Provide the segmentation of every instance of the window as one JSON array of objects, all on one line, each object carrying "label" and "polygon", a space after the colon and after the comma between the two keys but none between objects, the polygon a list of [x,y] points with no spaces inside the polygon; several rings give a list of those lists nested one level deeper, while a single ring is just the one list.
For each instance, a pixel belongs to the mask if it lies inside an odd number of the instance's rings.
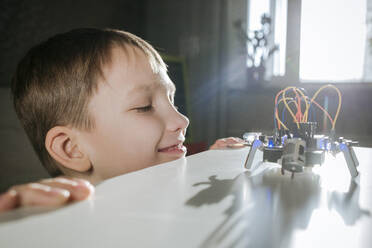
[{"label": "window", "polygon": [[298,82],[336,83],[341,82],[372,82],[372,0],[248,0],[248,30],[257,30],[260,20],[260,16],[265,12],[272,17],[273,38],[272,43],[279,45],[279,50],[274,55],[272,61],[268,61],[267,69],[272,76],[272,81]]},{"label": "window", "polygon": [[338,82],[350,82],[361,81],[364,77],[363,72],[366,43],[366,0],[302,0],[301,13],[300,59],[299,73],[300,81],[305,82],[323,82],[327,81]]},{"label": "window", "polygon": [[[271,17],[272,21],[271,30],[272,32],[270,37],[268,37],[269,47],[274,45],[274,44],[278,45],[278,50],[273,55],[273,59],[268,60],[266,65],[268,69],[268,74],[276,76],[283,76],[285,73],[285,61],[286,47],[287,13],[287,0],[250,0],[248,6],[248,34],[255,30],[258,30],[262,28],[261,17],[265,14]],[[261,56],[262,54],[257,53],[257,56]],[[248,50],[253,48],[248,46]],[[248,66],[252,66],[248,62]]]},{"label": "window", "polygon": [[[261,17],[265,14],[269,14],[270,12],[270,0],[250,0],[249,4],[248,5],[248,13],[250,13],[248,17],[248,28],[247,33],[250,38],[254,38],[254,32],[263,28],[261,22]],[[247,60],[247,65],[248,67],[255,66],[259,66],[262,57],[264,52],[262,49],[256,49],[255,51],[253,46],[257,44],[259,42],[254,42],[250,43],[248,42],[247,46],[248,54],[251,54],[253,58]]]},{"label": "window", "polygon": [[276,76],[284,76],[285,74],[286,49],[287,24],[287,0],[277,0],[275,4],[274,23],[274,43],[278,45],[279,51],[274,54],[273,75]]}]

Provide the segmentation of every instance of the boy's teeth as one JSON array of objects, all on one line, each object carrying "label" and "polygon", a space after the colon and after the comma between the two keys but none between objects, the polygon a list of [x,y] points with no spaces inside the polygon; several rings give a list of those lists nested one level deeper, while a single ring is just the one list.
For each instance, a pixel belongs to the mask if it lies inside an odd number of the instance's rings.
[{"label": "boy's teeth", "polygon": [[180,145],[175,145],[167,148],[161,149],[159,150],[161,151],[171,151],[179,148]]},{"label": "boy's teeth", "polygon": [[166,149],[168,151],[174,150],[176,147],[176,146],[172,146]]}]

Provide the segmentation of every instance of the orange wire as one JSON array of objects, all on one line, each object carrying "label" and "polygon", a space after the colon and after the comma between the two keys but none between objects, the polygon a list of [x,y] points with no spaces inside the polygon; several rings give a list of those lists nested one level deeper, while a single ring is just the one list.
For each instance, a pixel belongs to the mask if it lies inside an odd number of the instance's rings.
[{"label": "orange wire", "polygon": [[334,122],[334,121],[328,112],[329,111],[327,111],[319,104],[314,100],[311,99],[312,103],[314,103],[317,107],[323,111],[331,122],[332,126]]},{"label": "orange wire", "polygon": [[285,94],[287,90],[297,88],[293,86],[291,86],[286,88],[285,88],[282,94],[284,100],[283,101],[285,105],[285,106],[288,110],[296,124],[298,129],[300,128],[299,122],[298,121],[295,115],[288,105],[287,103]]},{"label": "orange wire", "polygon": [[[297,106],[297,111],[296,116],[294,116],[297,123],[306,121],[308,116],[309,107],[308,104],[307,99],[310,99],[312,104],[313,102],[328,118],[332,124],[332,125],[334,129],[335,124],[335,120],[333,120],[328,111],[323,108],[320,104],[315,101],[315,99],[318,94],[323,88],[328,87],[334,87],[337,91],[339,94],[339,98],[341,94],[339,92],[337,88],[336,88],[332,85],[322,86],[317,92],[311,99],[307,96],[303,95],[302,91],[299,89],[295,87],[288,87],[278,92],[275,98],[275,115],[277,120],[278,128],[279,130],[281,127],[281,122],[279,118],[278,111],[278,105],[282,100],[285,104],[285,99],[289,98],[286,98],[284,92],[288,90],[289,88],[293,88],[294,93],[296,94],[297,102],[297,104],[295,101],[296,108]],[[306,109],[303,115],[301,107],[301,98],[304,100],[306,105]],[[339,99],[339,106],[336,114],[335,119],[337,118],[338,117],[339,109],[341,104],[341,100]],[[278,102],[278,98],[281,93],[285,97]],[[301,97],[298,93],[299,92],[301,93]],[[282,126],[283,125],[285,127],[283,122]]]},{"label": "orange wire", "polygon": [[301,118],[300,122],[307,122],[307,114],[309,106],[308,101],[305,100],[308,98],[310,98],[304,94],[301,90],[302,89],[296,88],[296,90],[300,93],[301,97],[303,100],[305,104],[305,109],[304,113],[301,113]]},{"label": "orange wire", "polygon": [[[288,130],[288,129],[285,124],[281,121],[278,115],[278,113],[276,110],[275,116],[279,124],[280,123],[284,128],[284,129]],[[298,107],[296,101],[293,100],[289,102],[289,104],[293,102],[295,105],[297,109]],[[281,102],[284,102],[284,99],[283,98],[281,99],[277,102],[278,106]],[[288,101],[290,98],[287,98]]]},{"label": "orange wire", "polygon": [[[278,116],[278,112],[277,103],[279,95],[285,90],[282,90],[278,92],[275,98],[275,108],[276,114],[275,112],[276,116]],[[278,125],[278,129],[280,129],[280,122],[277,118]]]}]

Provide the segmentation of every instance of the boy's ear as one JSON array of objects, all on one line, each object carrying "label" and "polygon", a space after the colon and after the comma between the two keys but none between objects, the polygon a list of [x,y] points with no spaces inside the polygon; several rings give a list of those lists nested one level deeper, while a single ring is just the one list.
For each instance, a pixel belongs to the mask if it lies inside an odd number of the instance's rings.
[{"label": "boy's ear", "polygon": [[85,172],[91,169],[91,163],[88,156],[79,148],[77,137],[74,131],[70,128],[63,126],[56,126],[49,130],[46,136],[45,141],[45,146],[50,155],[54,159],[63,166],[74,171]]}]

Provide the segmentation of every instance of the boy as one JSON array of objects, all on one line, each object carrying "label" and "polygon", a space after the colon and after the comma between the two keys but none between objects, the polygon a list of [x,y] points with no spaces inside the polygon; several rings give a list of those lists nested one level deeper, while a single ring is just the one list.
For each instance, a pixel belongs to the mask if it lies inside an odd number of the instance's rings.
[{"label": "boy", "polygon": [[[174,102],[175,87],[167,74],[166,66],[161,58],[151,45],[134,35],[126,32],[108,29],[77,29],[66,33],[57,35],[31,49],[19,64],[12,82],[12,90],[16,112],[37,154],[43,165],[53,177],[64,175],[70,178],[59,177],[38,182],[14,187],[0,197],[0,211],[8,210],[19,206],[39,205],[58,206],[70,201],[86,199],[93,191],[92,185],[109,178],[180,158],[186,155],[186,149],[183,145],[186,129],[189,123],[188,119],[177,111]],[[232,138],[218,141],[211,148],[225,147],[229,143],[241,142]]]}]

